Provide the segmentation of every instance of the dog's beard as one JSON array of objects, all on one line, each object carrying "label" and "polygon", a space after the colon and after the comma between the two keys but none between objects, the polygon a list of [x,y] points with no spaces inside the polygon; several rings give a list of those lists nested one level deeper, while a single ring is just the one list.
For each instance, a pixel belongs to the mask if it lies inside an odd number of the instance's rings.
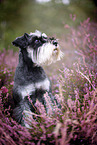
[{"label": "dog's beard", "polygon": [[31,61],[37,65],[46,65],[44,64],[48,65],[52,63],[53,62],[55,62],[59,60],[63,57],[63,54],[58,45],[58,47],[57,47],[54,45],[50,43],[44,43],[43,45],[38,48],[39,49],[34,50],[31,48],[29,47],[27,48],[28,56],[33,60]]}]

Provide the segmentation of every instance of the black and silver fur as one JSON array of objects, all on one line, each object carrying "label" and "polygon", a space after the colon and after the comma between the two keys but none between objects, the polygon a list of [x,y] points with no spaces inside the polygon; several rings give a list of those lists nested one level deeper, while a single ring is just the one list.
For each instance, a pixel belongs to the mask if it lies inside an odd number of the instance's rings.
[{"label": "black and silver fur", "polygon": [[59,45],[56,39],[47,37],[45,33],[42,34],[40,31],[35,31],[35,33],[31,33],[29,34],[25,33],[23,36],[16,38],[17,39],[13,41],[12,44],[20,48],[19,57],[19,62],[15,72],[14,80],[13,95],[14,100],[15,104],[15,107],[13,111],[13,115],[17,122],[18,122],[23,125],[28,126],[25,122],[25,117],[24,113],[25,109],[27,111],[35,112],[35,110],[33,106],[29,100],[28,97],[31,99],[33,104],[35,104],[36,100],[37,99],[45,105],[44,95],[47,91],[51,98],[52,96],[51,83],[49,79],[45,73],[43,69],[40,65],[47,64],[49,64],[58,60],[62,57],[62,53],[60,50]]}]

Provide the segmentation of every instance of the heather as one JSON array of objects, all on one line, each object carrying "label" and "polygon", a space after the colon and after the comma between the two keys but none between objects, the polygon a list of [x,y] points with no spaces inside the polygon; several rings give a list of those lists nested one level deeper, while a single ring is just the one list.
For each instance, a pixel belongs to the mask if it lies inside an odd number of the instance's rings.
[{"label": "heather", "polygon": [[[71,43],[73,52],[76,55],[72,62],[72,65],[66,65],[65,58],[59,63],[60,67],[59,73],[54,75],[50,77],[53,83],[53,93],[56,99],[55,101],[52,101],[50,97],[46,93],[44,96],[46,103],[46,107],[49,109],[47,113],[43,104],[37,100],[35,105],[36,111],[31,114],[28,112],[29,115],[25,121],[29,124],[30,128],[23,127],[17,123],[15,121],[12,117],[12,110],[14,106],[14,102],[12,101],[12,97],[13,77],[15,68],[17,64],[17,53],[13,53],[13,50],[8,51],[4,50],[4,51],[0,53],[0,144],[8,145],[13,144],[19,144],[36,145],[34,144],[41,145],[47,144],[56,145],[96,145],[97,143],[97,36],[96,32],[97,24],[89,22],[89,18],[82,23],[81,23],[79,27],[75,29],[65,24],[64,28],[69,30],[68,42]],[[62,43],[63,43],[63,50],[65,54],[65,37]],[[75,21],[75,15],[70,17]],[[48,68],[48,74],[52,71]],[[33,115],[33,118],[30,116]]]}]

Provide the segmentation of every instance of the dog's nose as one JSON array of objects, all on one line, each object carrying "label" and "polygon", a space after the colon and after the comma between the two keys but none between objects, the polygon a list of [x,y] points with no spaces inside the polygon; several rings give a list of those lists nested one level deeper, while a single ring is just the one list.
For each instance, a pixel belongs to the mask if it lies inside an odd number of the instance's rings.
[{"label": "dog's nose", "polygon": [[53,42],[53,45],[57,46],[58,43],[55,39]]}]

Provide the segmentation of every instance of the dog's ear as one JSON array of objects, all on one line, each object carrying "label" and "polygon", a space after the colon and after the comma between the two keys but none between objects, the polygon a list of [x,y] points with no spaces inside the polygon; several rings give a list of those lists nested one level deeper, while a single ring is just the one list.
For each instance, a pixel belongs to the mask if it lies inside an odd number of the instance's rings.
[{"label": "dog's ear", "polygon": [[24,35],[15,39],[12,43],[14,46],[19,47],[22,49],[24,48],[28,48],[27,47],[29,43],[29,34],[25,33],[24,34]]}]

